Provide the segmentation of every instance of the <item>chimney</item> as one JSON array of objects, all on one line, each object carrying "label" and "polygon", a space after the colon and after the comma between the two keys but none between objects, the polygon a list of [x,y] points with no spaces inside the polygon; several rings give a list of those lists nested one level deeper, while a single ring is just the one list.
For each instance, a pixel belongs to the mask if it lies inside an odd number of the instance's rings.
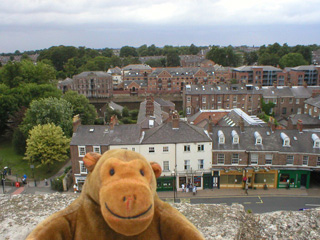
[{"label": "chimney", "polygon": [[297,124],[297,128],[300,133],[303,131],[303,123],[301,119],[298,119]]},{"label": "chimney", "polygon": [[273,87],[276,88],[277,88],[277,81],[273,81]]},{"label": "chimney", "polygon": [[118,120],[116,115],[112,115],[114,116],[111,116],[109,125],[109,129],[112,130],[113,130],[115,125],[118,124]]},{"label": "chimney", "polygon": [[292,83],[290,82],[292,81],[288,82],[288,87],[291,88],[292,88]]},{"label": "chimney", "polygon": [[73,132],[74,134],[77,130],[77,129],[81,124],[81,120],[79,116],[79,114],[78,114],[74,116],[73,119],[72,126],[73,124]]},{"label": "chimney", "polygon": [[172,128],[175,129],[179,129],[179,115],[177,111],[175,110],[173,111],[172,112]]},{"label": "chimney", "polygon": [[207,128],[208,132],[208,133],[212,133],[213,124],[213,120],[211,115],[210,114],[208,121],[208,130]]},{"label": "chimney", "polygon": [[244,131],[244,121],[241,115],[240,118],[239,124],[240,130],[240,132],[243,133]]},{"label": "chimney", "polygon": [[303,85],[306,89],[308,86],[306,81],[303,81]]},{"label": "chimney", "polygon": [[316,89],[314,90],[312,90],[312,96],[313,98],[319,96],[320,94],[320,90]]},{"label": "chimney", "polygon": [[146,116],[153,116],[154,114],[154,98],[152,96],[148,96],[146,100]]},{"label": "chimney", "polygon": [[268,124],[271,129],[272,133],[273,132],[276,130],[275,119],[273,117],[269,117],[269,121]]}]

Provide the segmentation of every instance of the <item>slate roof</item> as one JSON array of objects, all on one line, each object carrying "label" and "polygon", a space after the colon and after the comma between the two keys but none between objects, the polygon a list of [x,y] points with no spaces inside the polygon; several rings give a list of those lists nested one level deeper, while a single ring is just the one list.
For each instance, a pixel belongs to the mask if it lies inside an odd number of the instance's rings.
[{"label": "slate roof", "polygon": [[303,125],[320,125],[320,119],[316,118],[313,117],[307,114],[293,114],[289,116],[289,117],[294,125],[296,125],[298,120],[302,120]]},{"label": "slate roof", "polygon": [[222,84],[220,85],[205,85],[201,86],[197,85],[186,85],[186,89],[187,89],[185,93],[189,95],[193,95],[206,94],[204,95],[211,94],[248,94],[246,93],[255,94],[262,94],[262,92],[261,88],[253,86],[253,87],[249,89],[253,89],[249,91],[247,87],[240,84],[232,84],[228,85],[226,84]]},{"label": "slate roof", "polygon": [[279,68],[278,68],[271,66],[242,66],[240,67],[232,69],[235,71],[244,72],[253,71],[254,68],[262,68],[264,72],[265,71],[274,71],[281,72],[283,71]]},{"label": "slate roof", "polygon": [[122,68],[122,70],[126,71],[129,70],[149,70],[153,69],[148,65],[144,64],[132,64],[128,65]]},{"label": "slate roof", "polygon": [[67,78],[64,80],[59,82],[59,84],[65,86],[73,84],[73,79],[69,78]]},{"label": "slate roof", "polygon": [[221,119],[218,123],[219,126],[239,126],[239,122],[240,122],[242,117],[244,125],[244,126],[248,126],[255,125],[264,126],[268,124],[264,122],[255,116],[250,116],[246,113],[240,109],[232,109],[230,113],[229,113]]},{"label": "slate roof", "polygon": [[124,81],[123,82],[125,87],[129,85],[133,82],[137,83],[139,86],[143,87],[147,87],[147,81],[141,80],[126,80]]},{"label": "slate roof", "polygon": [[124,107],[115,103],[112,101],[110,101],[109,106],[112,110],[119,110],[121,113]]},{"label": "slate roof", "polygon": [[153,116],[146,116],[146,106],[147,100],[146,100],[142,102],[141,101],[140,106],[137,120],[137,124],[140,124],[141,128],[149,128],[149,120],[154,120],[156,125],[155,126],[162,124],[163,120],[163,112],[161,108],[160,104],[154,101],[154,112]]},{"label": "slate roof", "polygon": [[290,70],[297,71],[312,71],[317,69],[315,68],[320,66],[318,65],[319,66],[313,65],[300,65],[302,66],[298,66],[296,67],[290,68]]},{"label": "slate roof", "polygon": [[179,121],[179,129],[172,129],[172,122],[168,122],[149,130],[145,132],[145,135],[143,139],[142,144],[159,144],[164,143],[162,144],[177,143],[185,143],[206,142],[210,142],[212,141],[204,131],[202,128],[189,124],[183,121]]},{"label": "slate roof", "polygon": [[197,73],[200,69],[207,73],[209,75],[214,75],[215,69],[215,67],[206,68],[200,67],[183,67],[185,68],[179,67],[175,67],[173,68],[157,68],[148,76],[151,77],[156,77],[163,71],[165,71],[169,73],[174,77],[178,76],[189,77],[193,77],[193,75]]},{"label": "slate roof", "polygon": [[113,74],[116,75],[121,75],[121,69],[118,67],[113,68],[108,69],[108,71],[107,72],[113,75]]},{"label": "slate roof", "polygon": [[94,75],[98,77],[107,77],[112,76],[106,72],[102,71],[86,71],[74,76],[74,78],[81,78],[91,76],[89,75]]},{"label": "slate roof", "polygon": [[[136,124],[128,124],[126,125],[118,125],[114,126],[114,130],[110,132],[109,126],[99,125],[80,125],[77,129],[77,131],[73,134],[72,139],[70,145],[122,145],[135,144],[139,144],[140,138],[140,126]],[[91,128],[94,131],[90,131]]]},{"label": "slate roof", "polygon": [[175,107],[175,104],[173,102],[165,100],[161,98],[156,98],[153,100],[160,104],[161,107],[167,107],[165,106],[171,107]]},{"label": "slate roof", "polygon": [[[313,148],[314,143],[312,138],[312,134],[315,133],[320,137],[320,131],[315,130],[309,131],[304,131],[300,134],[297,129],[291,130],[276,130],[273,133],[269,127],[255,127],[251,126],[245,128],[244,132],[241,132],[239,127],[225,127],[215,126],[211,136],[213,140],[213,150],[218,151],[226,151],[230,150],[237,151],[270,151],[274,152],[295,153],[311,153],[320,154],[320,148]],[[283,141],[280,135],[283,131],[290,139],[290,147],[283,146]],[[231,133],[233,129],[238,133],[239,137],[239,144],[232,144],[232,137]],[[255,145],[255,138],[254,133],[257,131],[261,135],[262,139],[262,145]],[[223,132],[225,137],[225,144],[218,144],[218,131],[220,130]]]},{"label": "slate roof", "polygon": [[310,86],[306,87],[302,86],[294,86],[290,88],[291,87],[285,86],[280,86],[276,87],[271,86],[267,87],[262,87],[262,93],[264,97],[268,98],[287,97],[304,98],[308,98],[312,96],[312,90],[319,90],[320,88],[320,86]]},{"label": "slate roof", "polygon": [[310,105],[312,106],[316,106],[314,107],[320,108],[320,96],[318,96],[316,97],[307,99],[306,101],[305,99],[305,103]]}]

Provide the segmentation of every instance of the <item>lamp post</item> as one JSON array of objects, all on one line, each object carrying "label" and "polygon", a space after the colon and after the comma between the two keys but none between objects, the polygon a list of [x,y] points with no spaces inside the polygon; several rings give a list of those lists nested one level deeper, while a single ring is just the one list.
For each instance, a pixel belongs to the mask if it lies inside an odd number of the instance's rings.
[{"label": "lamp post", "polygon": [[3,190],[3,194],[5,194],[4,186],[5,184],[5,179],[4,174],[1,174],[1,181]]},{"label": "lamp post", "polygon": [[35,187],[37,186],[36,183],[36,181],[34,177],[34,165],[30,165],[30,167],[32,170],[33,177],[34,181]]},{"label": "lamp post", "polygon": [[173,177],[174,175],[173,181],[173,185],[174,199],[174,204],[176,201],[176,168],[173,172],[172,170]]}]

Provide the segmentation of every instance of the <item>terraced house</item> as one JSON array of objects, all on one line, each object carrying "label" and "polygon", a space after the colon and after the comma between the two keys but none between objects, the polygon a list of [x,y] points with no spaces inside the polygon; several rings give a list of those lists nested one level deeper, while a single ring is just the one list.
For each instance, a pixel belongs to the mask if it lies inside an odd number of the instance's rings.
[{"label": "terraced house", "polygon": [[214,127],[212,132],[213,146],[212,164],[215,186],[222,188],[243,188],[247,179],[250,188],[284,188],[289,187],[294,188],[298,188],[302,187],[309,188],[311,173],[313,172],[319,175],[320,169],[320,132],[314,129],[304,130],[300,124],[299,129],[287,130],[275,130],[275,128],[254,126],[248,127],[222,127],[218,126]]}]

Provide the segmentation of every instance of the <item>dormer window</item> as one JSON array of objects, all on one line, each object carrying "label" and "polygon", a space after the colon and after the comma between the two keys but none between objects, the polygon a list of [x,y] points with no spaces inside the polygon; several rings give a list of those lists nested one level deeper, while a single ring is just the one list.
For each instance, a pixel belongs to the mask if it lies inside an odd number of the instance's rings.
[{"label": "dormer window", "polygon": [[224,133],[220,130],[219,129],[218,134],[219,144],[224,144],[225,142],[225,138]]},{"label": "dormer window", "polygon": [[280,135],[283,141],[283,146],[291,147],[290,146],[290,139],[286,134],[282,132]]},{"label": "dormer window", "polygon": [[312,134],[312,138],[314,142],[314,144],[313,148],[320,148],[320,140],[318,136],[316,135],[318,134]]},{"label": "dormer window", "polygon": [[260,132],[255,131],[254,135],[255,137],[256,142],[254,143],[257,145],[262,145],[262,138],[260,134],[258,133]]},{"label": "dormer window", "polygon": [[235,130],[232,130],[231,134],[233,139],[233,144],[239,144],[239,136]]}]

